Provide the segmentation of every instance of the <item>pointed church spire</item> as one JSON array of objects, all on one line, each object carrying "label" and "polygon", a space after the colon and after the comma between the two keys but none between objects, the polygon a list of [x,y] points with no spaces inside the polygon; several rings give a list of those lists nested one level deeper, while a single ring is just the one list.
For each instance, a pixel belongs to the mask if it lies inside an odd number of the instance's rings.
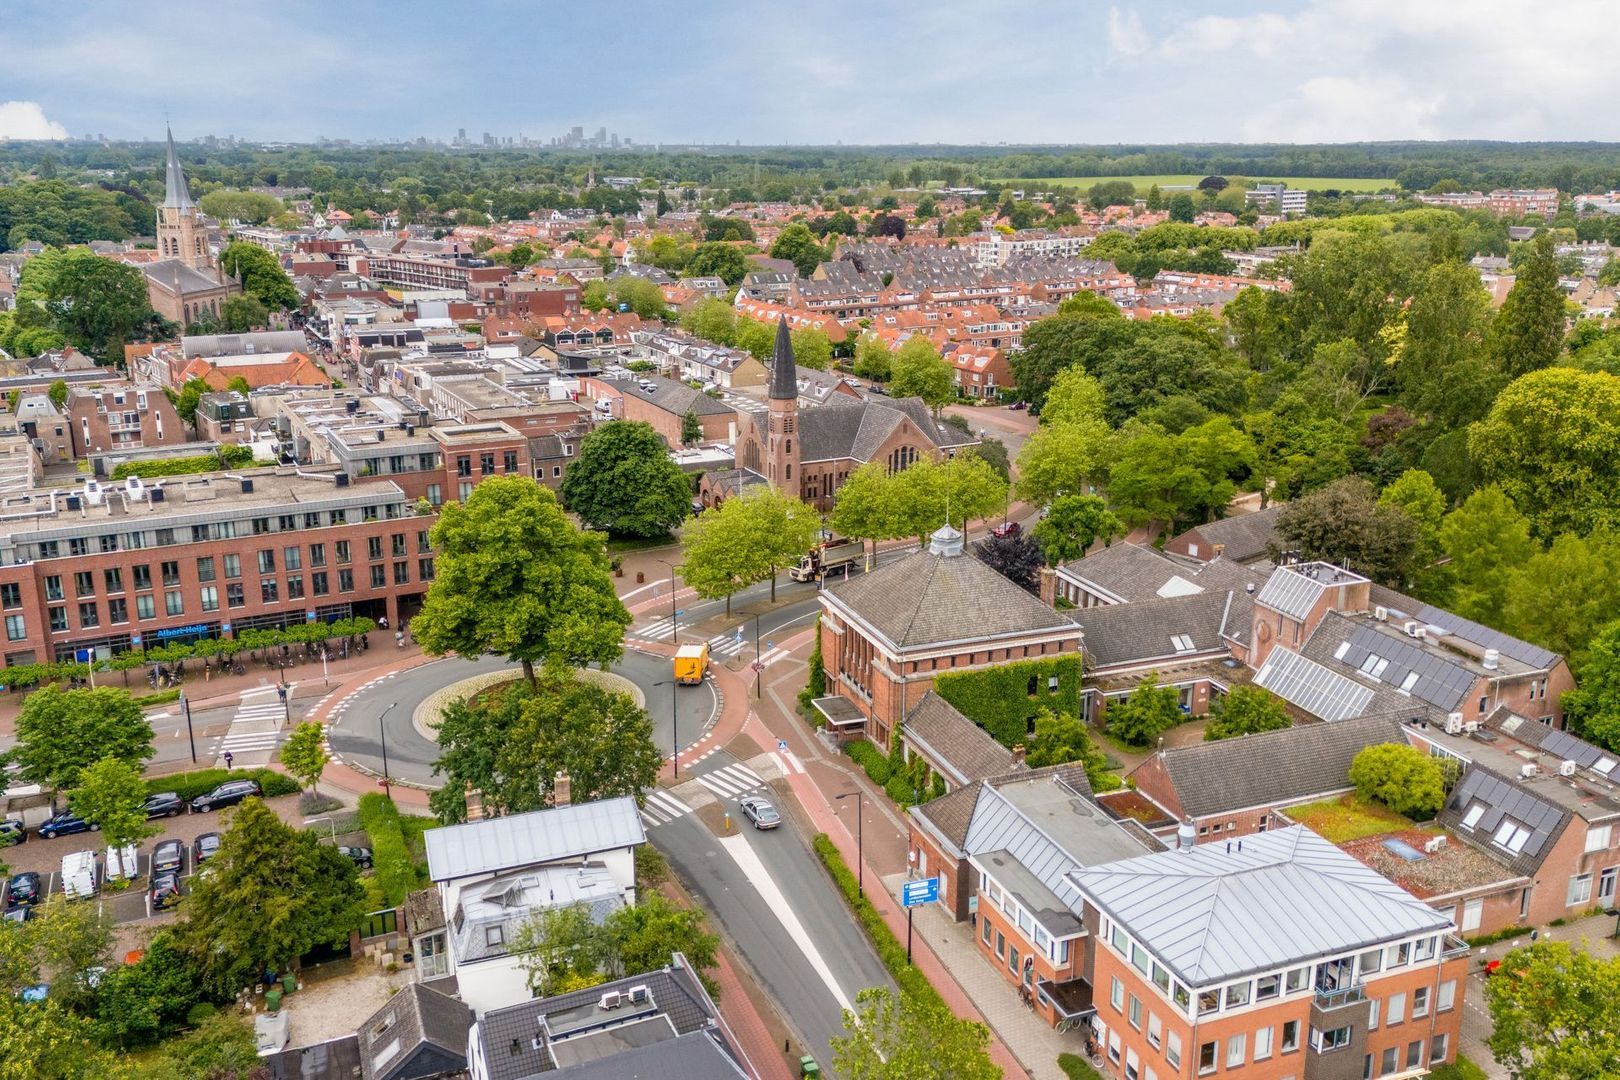
[{"label": "pointed church spire", "polygon": [[791,343],[791,338],[786,319],[783,315],[779,320],[774,347],[769,398],[777,400],[796,400],[798,395],[796,363]]},{"label": "pointed church spire", "polygon": [[171,130],[166,127],[167,137],[167,155],[165,197],[162,207],[186,210],[194,207],[178,157]]}]

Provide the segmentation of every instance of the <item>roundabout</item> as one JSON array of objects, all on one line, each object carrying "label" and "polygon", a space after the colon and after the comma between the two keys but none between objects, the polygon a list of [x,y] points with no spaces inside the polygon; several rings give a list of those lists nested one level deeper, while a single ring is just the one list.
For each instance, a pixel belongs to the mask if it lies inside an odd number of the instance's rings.
[{"label": "roundabout", "polygon": [[[351,693],[333,705],[327,739],[334,757],[352,767],[381,778],[385,772],[391,782],[430,791],[442,785],[431,769],[439,753],[432,727],[444,705],[454,698],[520,677],[521,667],[496,656],[469,661],[454,656],[435,660],[382,677]],[[670,658],[628,649],[609,672],[581,671],[579,677],[601,681],[630,695],[649,712],[654,741],[667,760],[678,746],[684,748],[699,740],[718,717],[720,699],[709,680],[697,686],[674,686]]]}]

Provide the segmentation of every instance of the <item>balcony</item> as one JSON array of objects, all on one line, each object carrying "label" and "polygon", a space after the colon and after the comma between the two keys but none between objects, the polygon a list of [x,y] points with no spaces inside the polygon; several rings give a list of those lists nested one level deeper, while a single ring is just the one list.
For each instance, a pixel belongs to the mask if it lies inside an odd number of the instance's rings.
[{"label": "balcony", "polygon": [[1466,941],[1456,934],[1448,932],[1443,939],[1441,949],[1442,959],[1449,959],[1467,954],[1472,950]]},{"label": "balcony", "polygon": [[1366,1001],[1364,984],[1358,981],[1351,985],[1334,989],[1316,988],[1314,1007],[1328,1012]]}]

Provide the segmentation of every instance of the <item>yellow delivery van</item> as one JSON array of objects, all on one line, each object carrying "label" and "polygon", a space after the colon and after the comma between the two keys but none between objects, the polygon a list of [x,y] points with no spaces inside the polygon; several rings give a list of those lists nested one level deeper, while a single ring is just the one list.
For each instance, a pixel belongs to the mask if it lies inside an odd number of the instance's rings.
[{"label": "yellow delivery van", "polygon": [[674,677],[676,682],[685,685],[696,685],[701,683],[706,673],[709,660],[709,647],[707,643],[679,645],[674,660]]}]

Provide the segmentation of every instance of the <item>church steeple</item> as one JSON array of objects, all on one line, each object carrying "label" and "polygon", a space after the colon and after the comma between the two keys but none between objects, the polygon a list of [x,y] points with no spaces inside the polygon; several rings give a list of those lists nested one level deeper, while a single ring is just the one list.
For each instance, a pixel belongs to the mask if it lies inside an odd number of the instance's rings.
[{"label": "church steeple", "polygon": [[183,171],[179,161],[171,130],[166,128],[167,140],[167,151],[165,197],[162,207],[183,210],[190,209],[194,207]]},{"label": "church steeple", "polygon": [[176,260],[195,270],[208,271],[212,269],[213,261],[206,234],[196,206],[192,199],[178,156],[171,130],[166,129],[166,157],[165,198],[157,212],[157,233],[159,252],[163,258]]},{"label": "church steeple", "polygon": [[767,403],[766,480],[779,491],[797,498],[801,495],[802,477],[796,476],[800,459],[797,428],[798,394],[796,364],[785,316],[779,320],[775,342]]},{"label": "church steeple", "polygon": [[769,396],[771,400],[796,399],[798,395],[796,365],[789,329],[784,315],[779,320],[774,345]]}]

